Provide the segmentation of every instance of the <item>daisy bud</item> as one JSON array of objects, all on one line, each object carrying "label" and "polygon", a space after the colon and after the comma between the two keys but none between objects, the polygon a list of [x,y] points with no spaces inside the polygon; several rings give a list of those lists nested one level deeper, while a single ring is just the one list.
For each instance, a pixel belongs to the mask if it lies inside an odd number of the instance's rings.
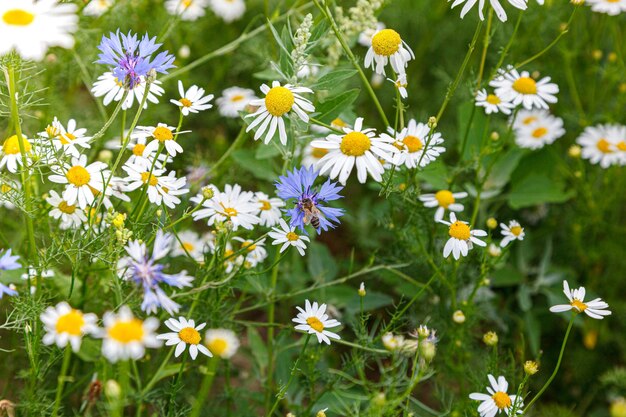
[{"label": "daisy bud", "polygon": [[163,213],[162,209],[158,209],[155,213],[157,217],[160,217],[162,214]]},{"label": "daisy bud", "polygon": [[407,186],[407,184],[405,183],[400,183],[398,186],[399,191],[403,192],[404,191],[406,190]]},{"label": "daisy bud", "polygon": [[98,161],[106,163],[108,163],[112,160],[113,156],[113,153],[109,150],[103,150],[99,152],[98,157]]},{"label": "daisy bud", "polygon": [[452,318],[455,323],[460,324],[464,323],[466,319],[465,315],[464,314],[461,310],[458,310],[454,312]]},{"label": "daisy bud", "polygon": [[614,63],[617,59],[617,54],[614,52],[610,52],[607,57],[607,60],[612,63]]},{"label": "daisy bud", "polygon": [[124,225],[124,223],[126,219],[126,214],[124,213],[116,213],[113,218],[111,222],[112,225],[118,229],[122,229]]},{"label": "daisy bud", "polygon": [[381,407],[385,405],[386,401],[386,398],[385,393],[381,392],[380,392],[376,394],[372,400],[375,406]]},{"label": "daisy bud", "polygon": [[601,60],[601,59],[603,55],[602,51],[598,49],[596,49],[592,51],[592,58],[597,61]]},{"label": "daisy bud", "polygon": [[56,54],[50,53],[52,54],[48,54],[45,58],[45,61],[48,63],[53,63],[57,62],[58,58],[57,58]]},{"label": "daisy bud", "polygon": [[366,294],[365,285],[364,287],[364,282],[361,282],[360,286],[358,290],[358,295],[362,297],[364,297]]},{"label": "daisy bud", "polygon": [[484,278],[481,283],[482,286],[489,286],[491,281],[490,280],[489,278]]},{"label": "daisy bud", "polygon": [[296,417],[296,415],[290,412],[288,413],[287,413],[286,417]]},{"label": "daisy bud", "polygon": [[497,345],[499,340],[497,335],[494,331],[490,331],[486,333],[485,333],[483,337],[483,342],[488,346],[493,346]]},{"label": "daisy bud", "polygon": [[430,116],[428,120],[428,127],[432,129],[437,127],[437,118],[434,116]]},{"label": "daisy bud", "polygon": [[422,325],[421,324],[417,330],[417,333],[420,339],[421,338],[427,338],[430,334],[430,329],[426,326]]},{"label": "daisy bud", "polygon": [[[566,32],[568,30],[568,26],[566,22],[560,24],[559,28],[561,32]],[[571,0],[574,1],[580,1],[578,0]]]},{"label": "daisy bud", "polygon": [[427,361],[430,362],[435,357],[436,353],[436,346],[433,342],[426,340],[421,342],[420,341],[419,347],[420,353],[423,358]]},{"label": "daisy bud", "polygon": [[568,150],[568,155],[573,158],[579,158],[581,155],[581,147],[577,145],[572,145]]},{"label": "daisy bud", "polygon": [[326,417],[325,411],[329,410],[327,409],[329,408],[324,408],[326,409],[319,410],[316,415],[316,417]]},{"label": "daisy bud", "polygon": [[489,245],[488,250],[489,255],[490,255],[493,257],[498,257],[501,255],[502,251],[502,249],[497,245],[492,243],[492,244]]},{"label": "daisy bud", "polygon": [[495,131],[493,131],[490,136],[490,139],[493,141],[498,141],[500,137],[499,133]]},{"label": "daisy bud", "polygon": [[178,52],[178,56],[183,59],[189,58],[190,54],[190,48],[188,45],[184,45],[182,46],[181,46]]},{"label": "daisy bud", "polygon": [[486,224],[489,229],[495,229],[498,225],[498,223],[496,219],[492,217],[486,221]]},{"label": "daisy bud", "polygon": [[538,371],[538,366],[537,362],[533,361],[526,361],[524,364],[524,372],[528,375],[533,375],[537,373]]},{"label": "daisy bud", "polygon": [[107,380],[104,387],[105,395],[110,399],[116,399],[120,397],[121,392],[121,388],[118,382],[114,380]]},{"label": "daisy bud", "polygon": [[610,410],[610,416],[613,417],[626,417],[626,399],[620,397],[611,403]]},{"label": "daisy bud", "polygon": [[208,199],[206,200],[212,199],[215,193],[213,188],[209,186],[206,186],[202,188],[202,192],[203,198]]}]

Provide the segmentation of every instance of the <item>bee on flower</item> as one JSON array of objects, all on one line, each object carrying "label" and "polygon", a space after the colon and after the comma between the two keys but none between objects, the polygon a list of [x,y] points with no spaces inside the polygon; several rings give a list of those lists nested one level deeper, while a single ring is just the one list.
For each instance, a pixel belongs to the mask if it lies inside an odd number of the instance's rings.
[{"label": "bee on flower", "polygon": [[588,316],[595,319],[603,319],[604,317],[613,314],[608,308],[610,306],[600,298],[596,298],[590,301],[584,302],[584,300],[586,293],[586,289],[582,286],[577,289],[571,290],[567,281],[563,280],[563,291],[569,302],[569,304],[563,304],[550,307],[550,312],[557,313],[572,310],[577,313],[584,313]]},{"label": "bee on flower", "polygon": [[294,329],[310,334],[314,334],[317,338],[319,343],[325,343],[330,345],[330,338],[339,340],[340,336],[333,332],[326,330],[328,328],[340,327],[341,323],[334,319],[330,319],[326,311],[327,307],[325,303],[320,305],[316,302],[311,303],[306,299],[304,309],[298,306],[296,307],[299,312],[296,317],[291,320],[297,324]]},{"label": "bee on flower", "polygon": [[372,68],[378,74],[384,75],[386,66],[390,63],[393,70],[396,74],[404,74],[409,61],[415,58],[412,50],[395,30],[391,29],[382,29],[373,34],[371,41],[371,45],[368,50],[366,55],[364,64],[366,68]]},{"label": "bee on flower", "polygon": [[438,222],[444,218],[445,211],[448,210],[452,212],[462,212],[464,208],[463,204],[458,203],[457,200],[465,198],[468,194],[465,192],[459,192],[453,193],[448,190],[440,190],[433,194],[424,194],[418,197],[424,204],[424,206],[430,208],[437,207],[434,218]]},{"label": "bee on flower", "polygon": [[193,84],[186,92],[180,79],[178,82],[178,90],[181,98],[177,100],[172,99],[170,102],[178,106],[183,116],[187,116],[191,113],[197,113],[209,109],[213,107],[213,105],[208,103],[213,99],[214,95],[212,94],[204,96],[205,90]]},{"label": "bee on flower", "polygon": [[508,67],[506,70],[500,69],[497,76],[488,84],[495,89],[496,95],[510,101],[513,105],[517,106],[521,104],[524,108],[529,110],[535,108],[544,109],[548,109],[548,104],[552,104],[558,101],[556,95],[559,91],[558,85],[551,82],[551,77],[545,77],[538,81],[533,80],[528,71],[518,72],[514,67]]},{"label": "bee on flower", "polygon": [[85,314],[79,310],[73,308],[66,302],[60,302],[54,307],[47,307],[45,311],[39,316],[44,325],[44,329],[46,333],[43,337],[42,341],[46,345],[56,344],[59,348],[64,348],[69,343],[74,352],[79,352],[83,336],[89,334],[96,334],[98,331],[97,322],[98,318],[95,314],[89,313]]},{"label": "bee on flower", "polygon": [[102,352],[103,356],[113,363],[121,360],[125,360],[129,359],[138,360],[144,356],[146,348],[156,348],[161,346],[161,341],[157,339],[155,332],[159,326],[159,320],[153,317],[150,317],[142,321],[134,316],[132,312],[128,306],[124,305],[119,308],[117,313],[110,311],[105,313],[103,317],[104,328],[99,331],[97,336],[103,339],[102,348]]},{"label": "bee on flower", "polygon": [[452,252],[453,257],[457,260],[462,256],[467,256],[468,253],[472,248],[474,244],[485,247],[487,243],[477,238],[487,236],[487,232],[479,229],[471,229],[467,222],[457,220],[456,216],[453,211],[450,214],[450,221],[440,220],[439,222],[449,226],[449,235],[450,237],[444,247],[443,255],[446,259]]}]

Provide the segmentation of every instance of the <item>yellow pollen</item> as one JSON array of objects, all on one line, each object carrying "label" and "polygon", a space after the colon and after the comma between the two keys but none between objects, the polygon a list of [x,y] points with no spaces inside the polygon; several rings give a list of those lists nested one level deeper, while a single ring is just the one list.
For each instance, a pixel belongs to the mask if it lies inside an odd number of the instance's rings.
[{"label": "yellow pollen", "polygon": [[539,127],[532,132],[532,136],[537,139],[541,138],[547,134],[548,133],[548,129],[544,127]]},{"label": "yellow pollen", "polygon": [[524,125],[528,125],[536,121],[537,121],[537,117],[533,116],[530,116],[523,119],[522,122]]},{"label": "yellow pollen", "polygon": [[456,201],[453,195],[450,191],[446,190],[439,190],[435,195],[435,197],[438,202],[439,206],[440,206],[444,208],[447,208]]},{"label": "yellow pollen", "polygon": [[340,145],[340,149],[345,155],[352,156],[362,156],[365,152],[369,150],[371,146],[371,142],[368,136],[360,132],[353,131],[349,133],[344,136]]},{"label": "yellow pollen", "polygon": [[142,156],[143,153],[146,147],[146,145],[138,143],[133,147],[132,152],[135,156]]},{"label": "yellow pollen", "polygon": [[528,77],[521,77],[515,81],[512,86],[514,90],[521,94],[537,94],[537,87],[536,83],[532,78]]},{"label": "yellow pollen", "polygon": [[261,200],[258,202],[260,202],[262,206],[261,205],[261,210],[265,211],[270,210],[271,210],[272,207],[269,201],[267,200]]},{"label": "yellow pollen", "polygon": [[182,5],[183,3],[184,8],[187,8],[191,6],[193,2],[193,0],[182,0]]},{"label": "yellow pollen", "polygon": [[510,396],[504,392],[500,391],[497,391],[492,397],[493,400],[497,407],[501,410],[508,407],[512,406]]},{"label": "yellow pollen", "polygon": [[224,207],[224,212],[222,213],[228,217],[233,217],[238,215],[238,211],[236,210],[237,209]]},{"label": "yellow pollen", "polygon": [[453,238],[460,240],[468,240],[470,237],[470,228],[467,224],[460,221],[456,221],[456,222],[451,224],[449,228],[449,235]]},{"label": "yellow pollen", "polygon": [[584,311],[587,309],[587,305],[581,301],[577,299],[572,299],[574,300],[570,303],[579,313]]},{"label": "yellow pollen", "polygon": [[143,172],[142,171],[141,176],[142,181],[144,184],[149,183],[150,186],[156,186],[158,183],[158,179],[153,175],[148,172]]},{"label": "yellow pollen", "polygon": [[316,331],[320,333],[324,330],[324,327],[321,321],[316,317],[310,317],[306,319],[307,324]]},{"label": "yellow pollen", "polygon": [[487,102],[491,104],[496,105],[501,103],[501,99],[497,96],[493,94],[489,94],[486,99]]},{"label": "yellow pollen", "polygon": [[[15,154],[20,154],[19,141],[17,135],[13,135],[6,140],[3,145],[3,152],[8,155]],[[31,149],[31,145],[26,138],[22,136],[23,140],[24,151],[28,153]]]},{"label": "yellow pollen", "polygon": [[288,232],[286,235],[287,240],[290,241],[296,241],[299,239],[299,235],[293,232]]},{"label": "yellow pollen", "polygon": [[232,97],[231,98],[231,102],[237,102],[243,100],[245,98],[244,96],[239,94],[240,95],[236,95]]},{"label": "yellow pollen", "polygon": [[0,192],[3,194],[5,194],[13,190],[13,188],[6,184],[2,184],[0,188]]},{"label": "yellow pollen", "polygon": [[518,236],[523,232],[523,228],[520,226],[514,226],[510,228],[511,233],[516,236]]},{"label": "yellow pollen", "polygon": [[53,138],[59,135],[60,133],[59,129],[51,125],[48,125],[46,128],[46,132],[49,138]]},{"label": "yellow pollen", "polygon": [[190,252],[194,250],[195,246],[191,243],[187,242],[183,242],[182,247],[188,252]]},{"label": "yellow pollen", "polygon": [[84,167],[80,166],[73,166],[66,172],[66,177],[70,183],[78,187],[88,184],[91,178],[90,174]]},{"label": "yellow pollen", "polygon": [[602,138],[596,143],[596,145],[597,149],[603,153],[611,153],[614,152],[610,149],[611,145],[606,139]]},{"label": "yellow pollen", "polygon": [[207,343],[208,348],[213,354],[218,356],[222,356],[227,349],[228,348],[228,344],[226,340],[221,338],[215,338]]},{"label": "yellow pollen", "polygon": [[623,152],[626,152],[626,141],[621,141],[616,145],[619,150]]},{"label": "yellow pollen", "polygon": [[278,117],[282,116],[291,110],[294,103],[294,95],[288,88],[280,86],[270,88],[265,98],[265,104],[269,113],[273,116]]},{"label": "yellow pollen", "polygon": [[196,345],[200,343],[201,339],[199,332],[195,329],[191,327],[185,327],[179,331],[178,335],[181,340],[186,343]]},{"label": "yellow pollen", "polygon": [[418,151],[422,149],[424,145],[420,138],[414,136],[408,135],[403,139],[403,143],[407,146],[409,153],[413,153]]},{"label": "yellow pollen", "polygon": [[67,333],[73,336],[80,336],[82,332],[82,329],[85,323],[82,312],[73,309],[68,313],[63,315],[58,318],[55,328],[57,333]]},{"label": "yellow pollen", "polygon": [[75,212],[76,206],[74,205],[70,205],[65,201],[61,201],[58,206],[58,209],[62,212],[68,214],[72,214]]},{"label": "yellow pollen", "polygon": [[372,39],[372,47],[374,51],[377,55],[385,56],[387,57],[392,55],[398,51],[401,45],[402,40],[399,34],[395,31],[391,29],[383,29],[374,35]]},{"label": "yellow pollen", "polygon": [[4,13],[2,18],[5,23],[9,25],[20,26],[28,26],[34,21],[35,15],[27,11],[19,9],[11,9]]},{"label": "yellow pollen", "polygon": [[127,344],[133,342],[141,342],[144,336],[143,323],[140,319],[133,318],[127,321],[118,321],[107,330],[108,336],[118,342],[123,344]]},{"label": "yellow pollen", "polygon": [[167,140],[172,140],[173,138],[173,134],[171,130],[165,127],[160,126],[156,128],[155,128],[152,135],[156,139],[160,142],[163,142]]},{"label": "yellow pollen", "polygon": [[182,98],[178,101],[185,107],[190,107],[192,106],[192,102],[188,99],[186,98]]},{"label": "yellow pollen", "polygon": [[313,147],[311,151],[311,156],[317,159],[320,159],[328,153],[328,150],[323,148],[317,148]]},{"label": "yellow pollen", "polygon": [[257,246],[251,241],[246,241],[241,244],[242,249],[246,249],[251,252],[251,251],[255,250]]}]

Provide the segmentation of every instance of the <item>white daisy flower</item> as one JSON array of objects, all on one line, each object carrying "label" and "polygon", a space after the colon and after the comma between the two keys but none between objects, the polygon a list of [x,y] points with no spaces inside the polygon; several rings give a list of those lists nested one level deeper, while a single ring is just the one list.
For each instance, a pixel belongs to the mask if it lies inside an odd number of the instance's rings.
[{"label": "white daisy flower", "polygon": [[477,92],[475,104],[480,107],[484,107],[486,114],[498,113],[502,113],[506,115],[510,114],[515,105],[509,101],[495,94],[488,94],[485,88]]},{"label": "white daisy flower", "polygon": [[515,68],[509,67],[508,71],[499,70],[499,75],[488,84],[495,88],[495,93],[497,96],[512,102],[516,106],[522,104],[525,109],[539,108],[548,109],[548,103],[555,103],[558,101],[556,95],[560,91],[556,83],[550,83],[551,77],[545,77],[538,81],[538,82],[531,78],[529,72],[525,71],[519,73]]},{"label": "white daisy flower", "polygon": [[407,78],[405,73],[401,73],[396,80],[393,80],[389,78],[386,79],[391,82],[392,82],[397,89],[400,94],[401,98],[405,99],[408,98],[408,93],[406,88],[408,85]]},{"label": "white daisy flower", "polygon": [[222,358],[223,359],[230,359],[237,351],[240,345],[240,343],[236,335],[232,330],[224,329],[210,329],[206,331],[205,340],[205,345],[213,354]]},{"label": "white daisy flower", "polygon": [[364,64],[366,68],[371,67],[378,74],[385,75],[385,66],[390,63],[393,70],[396,74],[404,74],[409,61],[415,57],[410,47],[406,44],[395,30],[391,29],[383,29],[376,32],[371,39],[371,45],[368,50],[366,55]]},{"label": "white daisy flower", "polygon": [[171,318],[164,322],[167,327],[174,332],[157,335],[157,339],[164,340],[166,346],[171,346],[176,345],[174,354],[177,358],[184,352],[187,346],[189,346],[189,353],[192,359],[195,360],[199,352],[209,357],[213,356],[211,352],[202,344],[202,338],[199,332],[206,326],[206,322],[196,326],[193,319],[189,320],[179,316],[179,320]]},{"label": "white daisy flower", "polygon": [[267,194],[260,192],[255,192],[253,201],[254,201],[258,204],[259,210],[260,225],[270,227],[276,225],[282,216],[281,208],[285,207],[285,203],[282,199],[274,197],[270,198]]},{"label": "white daisy flower", "polygon": [[[91,90],[95,97],[105,96],[103,102],[105,106],[109,105],[113,101],[119,102],[127,91],[122,82],[115,77],[112,72],[106,72],[98,78]],[[122,110],[126,110],[132,107],[135,101],[140,104],[143,100],[145,89],[145,78],[141,76],[141,81],[137,83],[127,96],[122,106]],[[164,89],[160,86],[162,82],[158,80],[154,80],[150,85],[148,92],[148,96],[144,105],[144,109],[147,108],[149,102],[156,104],[159,102],[158,97],[164,93]]]},{"label": "white daisy flower", "polygon": [[612,16],[616,16],[622,13],[626,13],[626,0],[586,0],[586,4],[590,6],[592,11],[600,13],[604,13]]},{"label": "white daisy flower", "polygon": [[207,224],[211,226],[216,223],[228,221],[232,222],[234,232],[240,227],[251,230],[255,224],[260,223],[260,218],[256,215],[259,211],[258,204],[253,201],[253,192],[242,192],[241,188],[238,184],[232,185],[226,184],[224,191],[216,192],[213,198],[204,201],[203,208],[193,213],[193,220],[208,218]]},{"label": "white daisy flower", "polygon": [[464,208],[463,204],[457,203],[457,200],[465,198],[468,194],[465,192],[461,192],[453,193],[448,190],[440,190],[433,194],[424,194],[419,196],[419,200],[423,202],[425,207],[431,208],[433,207],[437,207],[434,218],[437,222],[441,221],[444,217],[445,210],[448,210],[452,212],[462,212]]},{"label": "white daisy flower", "polygon": [[[18,164],[22,166],[23,164],[23,160],[20,149],[19,140],[17,135],[14,135],[6,139],[2,147],[2,158],[0,161],[0,169],[6,165],[8,171],[12,173],[17,173],[18,168]],[[22,135],[24,151],[26,154],[30,154],[32,150],[32,145],[26,137]],[[30,161],[29,155],[26,161]]]},{"label": "white daisy flower", "polygon": [[[318,148],[314,147],[310,142],[304,146],[302,153],[302,158],[301,165],[308,168],[317,165],[321,158],[328,153],[328,149]],[[328,135],[328,130],[324,133]]]},{"label": "white daisy flower", "polygon": [[217,16],[221,18],[227,23],[237,20],[241,18],[245,12],[246,8],[244,0],[210,0],[209,6]]},{"label": "white daisy flower", "polygon": [[298,306],[296,307],[299,311],[297,317],[291,320],[297,324],[294,329],[316,335],[319,343],[325,342],[326,344],[330,345],[330,338],[340,340],[340,336],[325,329],[329,328],[340,327],[341,323],[334,319],[329,319],[328,314],[325,314],[327,306],[324,304],[318,305],[317,301],[311,305],[308,299],[305,302],[305,310]]},{"label": "white daisy flower", "polygon": [[49,47],[58,46],[67,49],[74,47],[74,39],[71,34],[78,29],[78,18],[76,14],[77,6],[71,3],[58,4],[57,0],[45,0],[41,1],[27,0],[3,0],[0,4],[0,51],[0,55],[4,55],[15,49],[21,57],[28,60],[42,61]]},{"label": "white daisy flower", "polygon": [[21,184],[19,182],[15,182],[5,179],[0,181],[0,207],[4,207],[8,209],[15,209],[15,204],[20,202],[22,196],[20,192],[21,188]]},{"label": "white daisy flower", "polygon": [[252,268],[256,267],[259,263],[263,262],[267,257],[267,252],[264,246],[265,244],[265,239],[262,239],[256,242],[252,240],[248,240],[238,237],[234,237],[233,240],[240,243],[240,249],[246,249],[245,254],[245,260],[244,260],[246,268]]},{"label": "white daisy flower", "polygon": [[171,171],[168,175],[164,175],[166,169],[153,169],[150,173],[150,167],[146,167],[142,165],[136,165],[126,164],[121,168],[129,174],[125,179],[128,184],[126,188],[129,191],[133,191],[147,184],[147,193],[149,201],[158,206],[162,203],[171,208],[173,208],[182,201],[177,196],[187,193],[190,190],[183,188],[187,182],[185,177],[175,178],[175,172]]},{"label": "white daisy flower", "polygon": [[542,122],[541,118],[546,115],[550,114],[547,110],[536,109],[530,110],[520,109],[517,113],[516,117],[512,122],[512,129],[517,130],[523,128],[527,128],[537,122]]},{"label": "white daisy flower", "polygon": [[113,4],[115,0],[92,0],[82,9],[82,14],[86,16],[91,16],[96,17],[100,16],[106,12]]},{"label": "white daisy flower", "polygon": [[599,125],[587,127],[575,141],[582,147],[581,156],[593,164],[598,164],[605,169],[612,165],[622,161],[624,151],[617,146],[623,142],[626,131],[624,127],[617,125]]},{"label": "white daisy flower", "polygon": [[502,230],[501,232],[504,237],[500,243],[500,247],[505,247],[511,242],[515,240],[523,240],[525,236],[524,230],[518,222],[514,220],[511,220],[508,225],[501,223],[500,225]]},{"label": "white daisy flower", "polygon": [[[150,152],[146,152],[147,137],[143,136],[136,136],[131,138],[126,148],[131,151],[130,157],[126,160],[126,164],[142,166],[149,170],[154,162],[154,167],[158,169],[162,169],[166,163],[173,161],[173,159],[167,154],[159,154],[156,161],[154,161],[157,151],[158,150],[153,150]],[[113,148],[120,149],[119,138],[113,146]]]},{"label": "white daisy flower", "polygon": [[[76,202],[80,208],[83,209],[92,204],[96,195],[103,192],[104,185],[104,181],[110,174],[105,163],[97,161],[87,165],[87,156],[82,154],[79,158],[73,157],[71,163],[53,167],[52,169],[54,173],[48,177],[51,182],[62,184],[67,184],[62,196],[68,205],[74,205]],[[110,195],[111,189],[106,189],[105,194]]]},{"label": "white daisy flower", "polygon": [[238,269],[244,265],[245,257],[241,255],[235,255],[235,251],[233,250],[232,245],[228,242],[224,250],[223,256],[225,260],[224,263],[224,268],[225,266],[224,273],[229,274],[236,269]]},{"label": "white daisy flower", "polygon": [[102,353],[110,362],[114,363],[120,360],[132,359],[137,360],[141,359],[145,353],[145,348],[156,348],[161,346],[161,342],[157,338],[155,332],[159,325],[159,320],[151,316],[143,321],[134,317],[132,312],[129,307],[124,305],[120,307],[117,313],[109,311],[104,314],[103,319],[104,328],[99,331],[99,337],[103,338],[102,349]]},{"label": "white daisy flower", "polygon": [[176,234],[179,239],[173,239],[173,243],[172,256],[189,256],[196,261],[201,262],[204,260],[204,252],[207,245],[203,236],[202,239],[198,234],[190,230],[186,230]]},{"label": "white daisy flower", "polygon": [[87,222],[87,217],[83,210],[77,209],[76,205],[71,205],[61,198],[57,192],[51,189],[49,197],[45,199],[54,208],[49,212],[49,216],[55,219],[61,219],[61,222],[59,226],[62,230],[78,228],[84,223]]},{"label": "white daisy flower", "polygon": [[77,146],[84,150],[90,148],[91,136],[85,136],[87,129],[83,128],[77,129],[76,121],[73,119],[68,120],[67,128],[55,117],[51,125],[48,126],[45,131],[39,133],[40,137],[48,139],[56,152],[61,151],[65,154],[75,157],[80,157],[80,152]]},{"label": "white daisy flower", "polygon": [[395,351],[401,348],[404,343],[404,337],[400,335],[395,335],[390,332],[386,332],[382,337],[382,342],[385,348],[390,351]]},{"label": "white daisy flower", "polygon": [[385,24],[382,22],[377,22],[375,28],[367,29],[363,31],[359,34],[358,41],[359,44],[365,47],[371,47],[372,43],[372,38],[374,34],[386,28]]},{"label": "white daisy flower", "polygon": [[304,256],[307,247],[305,242],[310,242],[310,239],[305,235],[301,235],[296,232],[296,226],[290,226],[281,218],[279,221],[279,227],[273,227],[271,231],[268,234],[270,238],[274,239],[271,245],[282,245],[280,249],[280,253],[284,252],[287,248],[291,246],[297,249],[301,256]]},{"label": "white daisy flower", "polygon": [[330,134],[323,140],[315,140],[310,144],[314,147],[330,151],[320,159],[317,165],[320,169],[320,175],[328,172],[331,179],[338,178],[340,183],[345,184],[355,165],[357,169],[357,177],[360,183],[365,183],[368,174],[377,182],[381,181],[384,168],[380,160],[392,162],[393,156],[398,150],[393,144],[393,139],[389,137],[377,137],[373,128],[363,129],[363,118],[359,117],[355,122],[354,129],[347,127],[343,128],[345,135]]},{"label": "white daisy flower", "polygon": [[[547,110],[533,110],[527,113],[523,113],[524,121],[518,121],[518,116],[513,124],[520,127],[515,128],[515,141],[518,146],[522,148],[533,149],[539,149],[547,145],[551,144],[557,139],[561,137],[566,133],[563,127],[563,120],[550,114]],[[531,112],[533,115],[526,115]]]},{"label": "white daisy flower", "polygon": [[268,144],[278,130],[280,141],[285,146],[287,142],[287,136],[284,119],[283,117],[293,111],[301,120],[308,123],[309,119],[307,113],[314,112],[315,108],[309,100],[301,96],[300,93],[313,93],[313,91],[305,87],[295,87],[288,84],[281,86],[278,81],[273,81],[271,88],[264,84],[259,89],[265,94],[265,98],[250,101],[250,105],[259,107],[255,113],[244,116],[247,118],[251,117],[255,119],[247,126],[246,133],[258,126],[253,139],[257,140],[265,134],[264,144]]},{"label": "white daisy flower", "polygon": [[[170,100],[170,102],[180,107],[180,111],[184,116],[188,116],[191,113],[197,113],[212,108],[213,104],[207,104],[213,99],[214,95],[212,94],[204,96],[205,90],[193,84],[186,92],[181,81],[179,79],[178,84],[178,90],[181,98],[177,100]],[[180,0],[173,0],[178,1]]]},{"label": "white daisy flower", "polygon": [[220,115],[224,117],[235,118],[239,118],[239,113],[245,109],[252,101],[258,99],[255,95],[253,90],[234,86],[226,89],[222,92],[222,96],[216,100],[216,101]]},{"label": "white daisy flower", "polygon": [[172,15],[179,16],[181,20],[188,21],[194,21],[205,15],[205,9],[208,5],[208,0],[165,0],[165,7],[168,13]]},{"label": "white daisy flower", "polygon": [[482,402],[477,409],[481,417],[494,417],[503,411],[509,416],[514,407],[517,414],[521,414],[523,407],[523,399],[515,395],[511,395],[507,394],[508,387],[508,383],[503,376],[499,376],[497,381],[493,375],[489,374],[488,377],[491,386],[486,388],[489,394],[477,393],[470,394],[468,398]]},{"label": "white daisy flower", "polygon": [[383,134],[380,136],[392,141],[394,145],[398,150],[393,156],[392,163],[397,166],[405,165],[409,169],[417,168],[417,166],[424,167],[438,158],[445,151],[445,147],[439,145],[443,144],[444,140],[439,132],[433,132],[430,135],[430,128],[425,123],[418,123],[411,118],[406,128],[394,135],[393,129],[390,129],[390,133],[395,136],[395,140],[387,134]]},{"label": "white daisy flower", "polygon": [[46,333],[43,337],[42,341],[46,345],[56,344],[59,348],[64,348],[69,342],[74,352],[79,352],[83,336],[87,334],[92,334],[96,333],[98,329],[96,323],[98,319],[96,315],[91,313],[84,314],[79,310],[73,309],[67,302],[60,302],[54,307],[47,307],[45,311],[39,316],[44,325],[44,329]]},{"label": "white daisy flower", "polygon": [[572,310],[577,313],[581,313],[583,312],[590,317],[596,319],[603,319],[604,317],[612,314],[612,312],[608,310],[609,305],[600,298],[597,298],[591,301],[583,302],[587,291],[582,286],[577,289],[571,290],[567,281],[563,280],[563,291],[569,301],[569,304],[555,305],[550,308],[550,312],[557,313]]},{"label": "white daisy flower", "polygon": [[144,155],[153,153],[158,150],[159,145],[163,145],[166,151],[170,156],[174,157],[179,153],[183,153],[183,147],[176,141],[177,137],[180,133],[186,133],[189,131],[176,131],[176,128],[163,123],[158,123],[157,127],[149,126],[138,126],[131,136],[135,138],[144,137],[148,139],[153,138],[146,146],[144,150]]},{"label": "white daisy flower", "polygon": [[[451,7],[454,8],[459,5],[465,3],[464,7],[462,9],[460,17],[463,18],[474,6],[478,0],[455,0]],[[491,6],[494,10],[498,18],[503,22],[507,22],[507,15],[499,0],[489,0]],[[527,8],[527,0],[507,0],[510,4],[519,9],[524,10]],[[484,20],[483,8],[486,0],[480,0],[478,8],[480,20]]]},{"label": "white daisy flower", "polygon": [[438,221],[449,226],[449,234],[450,238],[444,246],[443,255],[446,259],[452,252],[453,257],[457,260],[462,256],[467,256],[468,252],[472,249],[474,243],[479,246],[486,246],[486,243],[477,238],[480,237],[487,236],[487,232],[479,229],[471,229],[467,222],[457,220],[456,216],[453,211],[450,214],[450,221],[440,220]]}]

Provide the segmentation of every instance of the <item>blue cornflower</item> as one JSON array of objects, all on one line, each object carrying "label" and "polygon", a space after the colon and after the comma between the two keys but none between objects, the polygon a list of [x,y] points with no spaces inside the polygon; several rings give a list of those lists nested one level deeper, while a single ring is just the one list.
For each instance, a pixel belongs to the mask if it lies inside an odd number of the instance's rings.
[{"label": "blue cornflower", "polygon": [[321,204],[342,198],[338,193],[344,188],[329,179],[319,187],[312,187],[319,174],[313,167],[308,168],[302,167],[299,170],[295,168],[285,176],[281,176],[275,184],[277,189],[277,195],[284,200],[292,200],[295,204],[293,208],[286,210],[289,217],[291,226],[296,226],[304,231],[305,224],[311,223],[319,234],[322,230],[326,231],[340,223],[338,218],[344,214],[344,209],[326,207]]},{"label": "blue cornflower", "polygon": [[174,56],[165,51],[159,53],[156,57],[152,58],[152,54],[155,53],[162,44],[155,42],[157,37],[149,38],[147,32],[139,41],[136,34],[130,32],[126,35],[120,33],[119,28],[116,33],[111,32],[108,38],[104,35],[98,48],[100,51],[98,63],[112,66],[112,73],[119,81],[124,83],[125,87],[132,90],[135,86],[143,81],[141,77],[146,77],[151,70],[165,74],[167,70],[173,67]]},{"label": "blue cornflower", "polygon": [[169,298],[165,292],[161,289],[160,284],[164,284],[171,287],[181,288],[190,286],[195,277],[187,275],[185,270],[177,274],[167,274],[162,271],[167,266],[157,262],[169,254],[172,244],[172,234],[165,234],[159,230],[156,235],[152,255],[149,254],[145,243],[137,240],[131,240],[125,248],[129,256],[120,259],[118,263],[118,269],[123,279],[142,286],[144,294],[141,309],[148,313],[155,313],[160,306],[171,315],[179,311],[180,305]]},{"label": "blue cornflower", "polygon": [[[22,267],[17,261],[19,258],[19,256],[11,256],[11,249],[7,249],[4,253],[0,259],[0,270],[14,270]],[[1,283],[0,284],[0,300],[4,294],[11,296],[17,295],[17,291],[11,286],[7,286]]]}]

